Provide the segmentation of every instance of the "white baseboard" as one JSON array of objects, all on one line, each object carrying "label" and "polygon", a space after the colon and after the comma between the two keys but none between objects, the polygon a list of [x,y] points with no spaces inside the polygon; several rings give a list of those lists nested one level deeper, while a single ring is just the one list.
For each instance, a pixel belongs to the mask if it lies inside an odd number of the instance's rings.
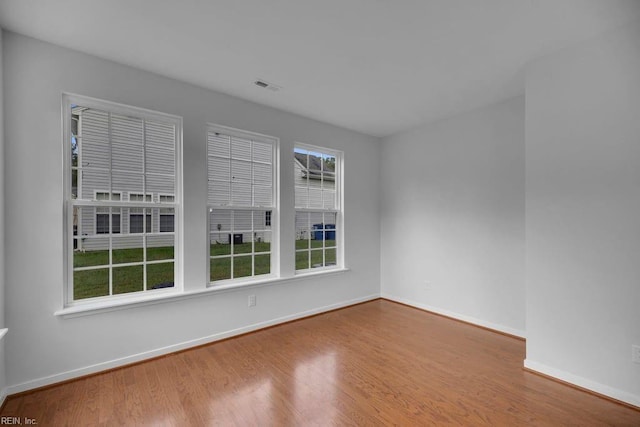
[{"label": "white baseboard", "polygon": [[611,398],[640,408],[640,396],[617,389],[573,374],[559,369],[553,368],[541,363],[526,358],[524,362],[524,367],[528,369],[560,380]]},{"label": "white baseboard", "polygon": [[526,338],[526,334],[525,331],[498,324],[497,324],[447,310],[425,304],[404,298],[391,295],[383,292],[380,297],[390,300],[428,311],[448,317],[466,322],[504,333],[522,338]]},{"label": "white baseboard", "polygon": [[379,294],[371,295],[316,308],[309,310],[262,322],[257,323],[195,339],[156,349],[92,365],[32,380],[22,383],[6,387],[3,391],[3,395],[6,396],[53,384],[115,368],[171,353],[254,331],[279,324],[348,306],[380,298]]},{"label": "white baseboard", "polygon": [[[5,400],[8,395],[8,389],[9,388],[5,387],[1,389],[0,390],[0,407],[3,405]],[[4,328],[0,329],[0,342],[4,338],[8,331],[8,328]],[[4,367],[0,368],[0,369],[4,369]]]}]

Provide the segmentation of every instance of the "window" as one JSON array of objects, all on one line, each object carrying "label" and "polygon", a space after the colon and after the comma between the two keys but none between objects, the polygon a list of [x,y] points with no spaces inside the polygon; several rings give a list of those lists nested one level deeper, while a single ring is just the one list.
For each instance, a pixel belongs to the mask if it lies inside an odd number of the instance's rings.
[{"label": "window", "polygon": [[216,282],[240,279],[263,275],[273,274],[275,262],[272,250],[272,244],[277,237],[271,227],[272,213],[276,209],[275,163],[278,140],[271,137],[219,126],[211,125],[208,131],[208,186],[210,281]]},{"label": "window", "polygon": [[[122,294],[141,293],[174,286],[177,268],[175,224],[175,213],[179,206],[179,198],[157,202],[153,202],[153,194],[178,194],[180,179],[181,118],[78,96],[64,95],[65,208],[66,216],[66,281],[68,285],[65,291],[67,305],[88,300],[103,299]],[[171,219],[165,218],[164,228],[172,232],[152,233],[161,210],[172,211]]]},{"label": "window", "polygon": [[342,266],[342,254],[341,239],[343,223],[341,205],[341,171],[342,153],[336,151],[304,145],[296,145],[293,155],[295,176],[295,207],[296,211],[295,220],[295,258],[296,272],[303,272],[318,268],[334,268]]}]

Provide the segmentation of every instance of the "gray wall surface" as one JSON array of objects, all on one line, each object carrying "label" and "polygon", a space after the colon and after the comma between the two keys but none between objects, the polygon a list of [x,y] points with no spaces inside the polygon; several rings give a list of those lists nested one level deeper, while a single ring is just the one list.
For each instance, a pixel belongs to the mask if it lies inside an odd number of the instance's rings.
[{"label": "gray wall surface", "polygon": [[524,97],[520,96],[495,105],[489,106],[385,139],[382,148],[381,163],[382,181],[381,228],[382,255],[381,282],[384,296],[517,335],[524,335],[525,324],[524,263]]},{"label": "gray wall surface", "polygon": [[527,366],[640,406],[640,365],[631,362],[631,345],[640,343],[640,190],[640,22],[576,46],[568,48],[536,61],[528,67],[526,95],[526,218]]},{"label": "gray wall surface", "polygon": [[[8,382],[13,392],[104,368],[165,351],[180,343],[194,343],[286,318],[379,295],[378,177],[379,152],[378,139],[311,120],[11,33],[4,32],[5,102],[12,107],[5,111],[7,165],[5,173],[15,185],[9,186],[5,194],[6,218],[11,227],[6,230],[5,243],[12,250],[6,253],[6,318],[11,331],[6,340]],[[207,164],[206,160],[207,122],[215,123],[279,137],[282,165],[280,173],[282,275],[291,277],[294,271],[293,146],[296,141],[345,151],[345,258],[350,271],[330,276],[315,276],[271,285],[203,295],[195,298],[104,313],[78,318],[65,318],[53,316],[63,305],[63,211],[61,119],[61,93],[65,91],[182,116],[184,120],[184,286],[186,290],[204,289],[207,283]],[[257,307],[247,308],[248,294],[257,295]]]}]

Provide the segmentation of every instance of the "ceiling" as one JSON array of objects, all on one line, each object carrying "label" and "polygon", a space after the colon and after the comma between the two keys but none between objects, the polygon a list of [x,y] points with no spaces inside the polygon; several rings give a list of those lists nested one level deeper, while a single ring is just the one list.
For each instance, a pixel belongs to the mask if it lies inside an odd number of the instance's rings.
[{"label": "ceiling", "polygon": [[[533,58],[583,40],[640,18],[640,0],[228,0],[0,0],[0,27],[101,57],[374,136],[386,136],[429,122],[503,100],[524,92],[524,65]],[[282,87],[279,91],[264,90],[253,83],[258,78]]]}]

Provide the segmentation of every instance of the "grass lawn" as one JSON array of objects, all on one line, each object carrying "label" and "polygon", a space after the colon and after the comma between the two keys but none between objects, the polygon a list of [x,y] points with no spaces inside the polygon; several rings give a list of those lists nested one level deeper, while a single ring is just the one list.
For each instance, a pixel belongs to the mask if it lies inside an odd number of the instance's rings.
[{"label": "grass lawn", "polygon": [[[147,280],[147,290],[157,284],[174,282],[174,261],[164,263],[120,267],[116,264],[139,262],[143,261],[142,247],[133,249],[118,249],[112,251],[113,266],[112,271],[112,286],[113,294],[119,294],[142,291],[143,287],[144,268],[146,268]],[[104,249],[99,251],[74,252],[74,267],[100,266],[104,264],[105,268],[74,272],[74,300],[109,295],[109,251]],[[157,248],[147,248],[147,261],[164,260],[173,260],[174,254],[174,247],[161,247]]]},{"label": "grass lawn", "polygon": [[[174,261],[164,263],[119,267],[118,264],[143,262],[143,248],[112,250],[112,294],[119,294],[142,291],[143,287],[144,268],[146,268],[148,290],[155,285],[163,283],[174,283]],[[210,246],[210,255],[224,257],[210,260],[210,281],[230,279],[233,259],[233,278],[251,277],[253,265],[254,275],[270,274],[271,254],[252,254],[252,242],[240,244],[233,245],[233,252],[230,244],[215,244]],[[109,250],[74,252],[74,267],[105,266],[99,269],[74,272],[74,300],[109,295]],[[323,266],[323,251],[325,259],[324,265],[335,265],[336,260],[335,240],[326,240],[324,251],[322,240],[296,240],[296,271]],[[147,248],[147,261],[166,260],[174,260],[174,247],[160,247],[158,248]],[[271,246],[269,242],[255,242],[255,252],[270,252]],[[311,259],[309,263],[309,253],[311,253]]]}]

